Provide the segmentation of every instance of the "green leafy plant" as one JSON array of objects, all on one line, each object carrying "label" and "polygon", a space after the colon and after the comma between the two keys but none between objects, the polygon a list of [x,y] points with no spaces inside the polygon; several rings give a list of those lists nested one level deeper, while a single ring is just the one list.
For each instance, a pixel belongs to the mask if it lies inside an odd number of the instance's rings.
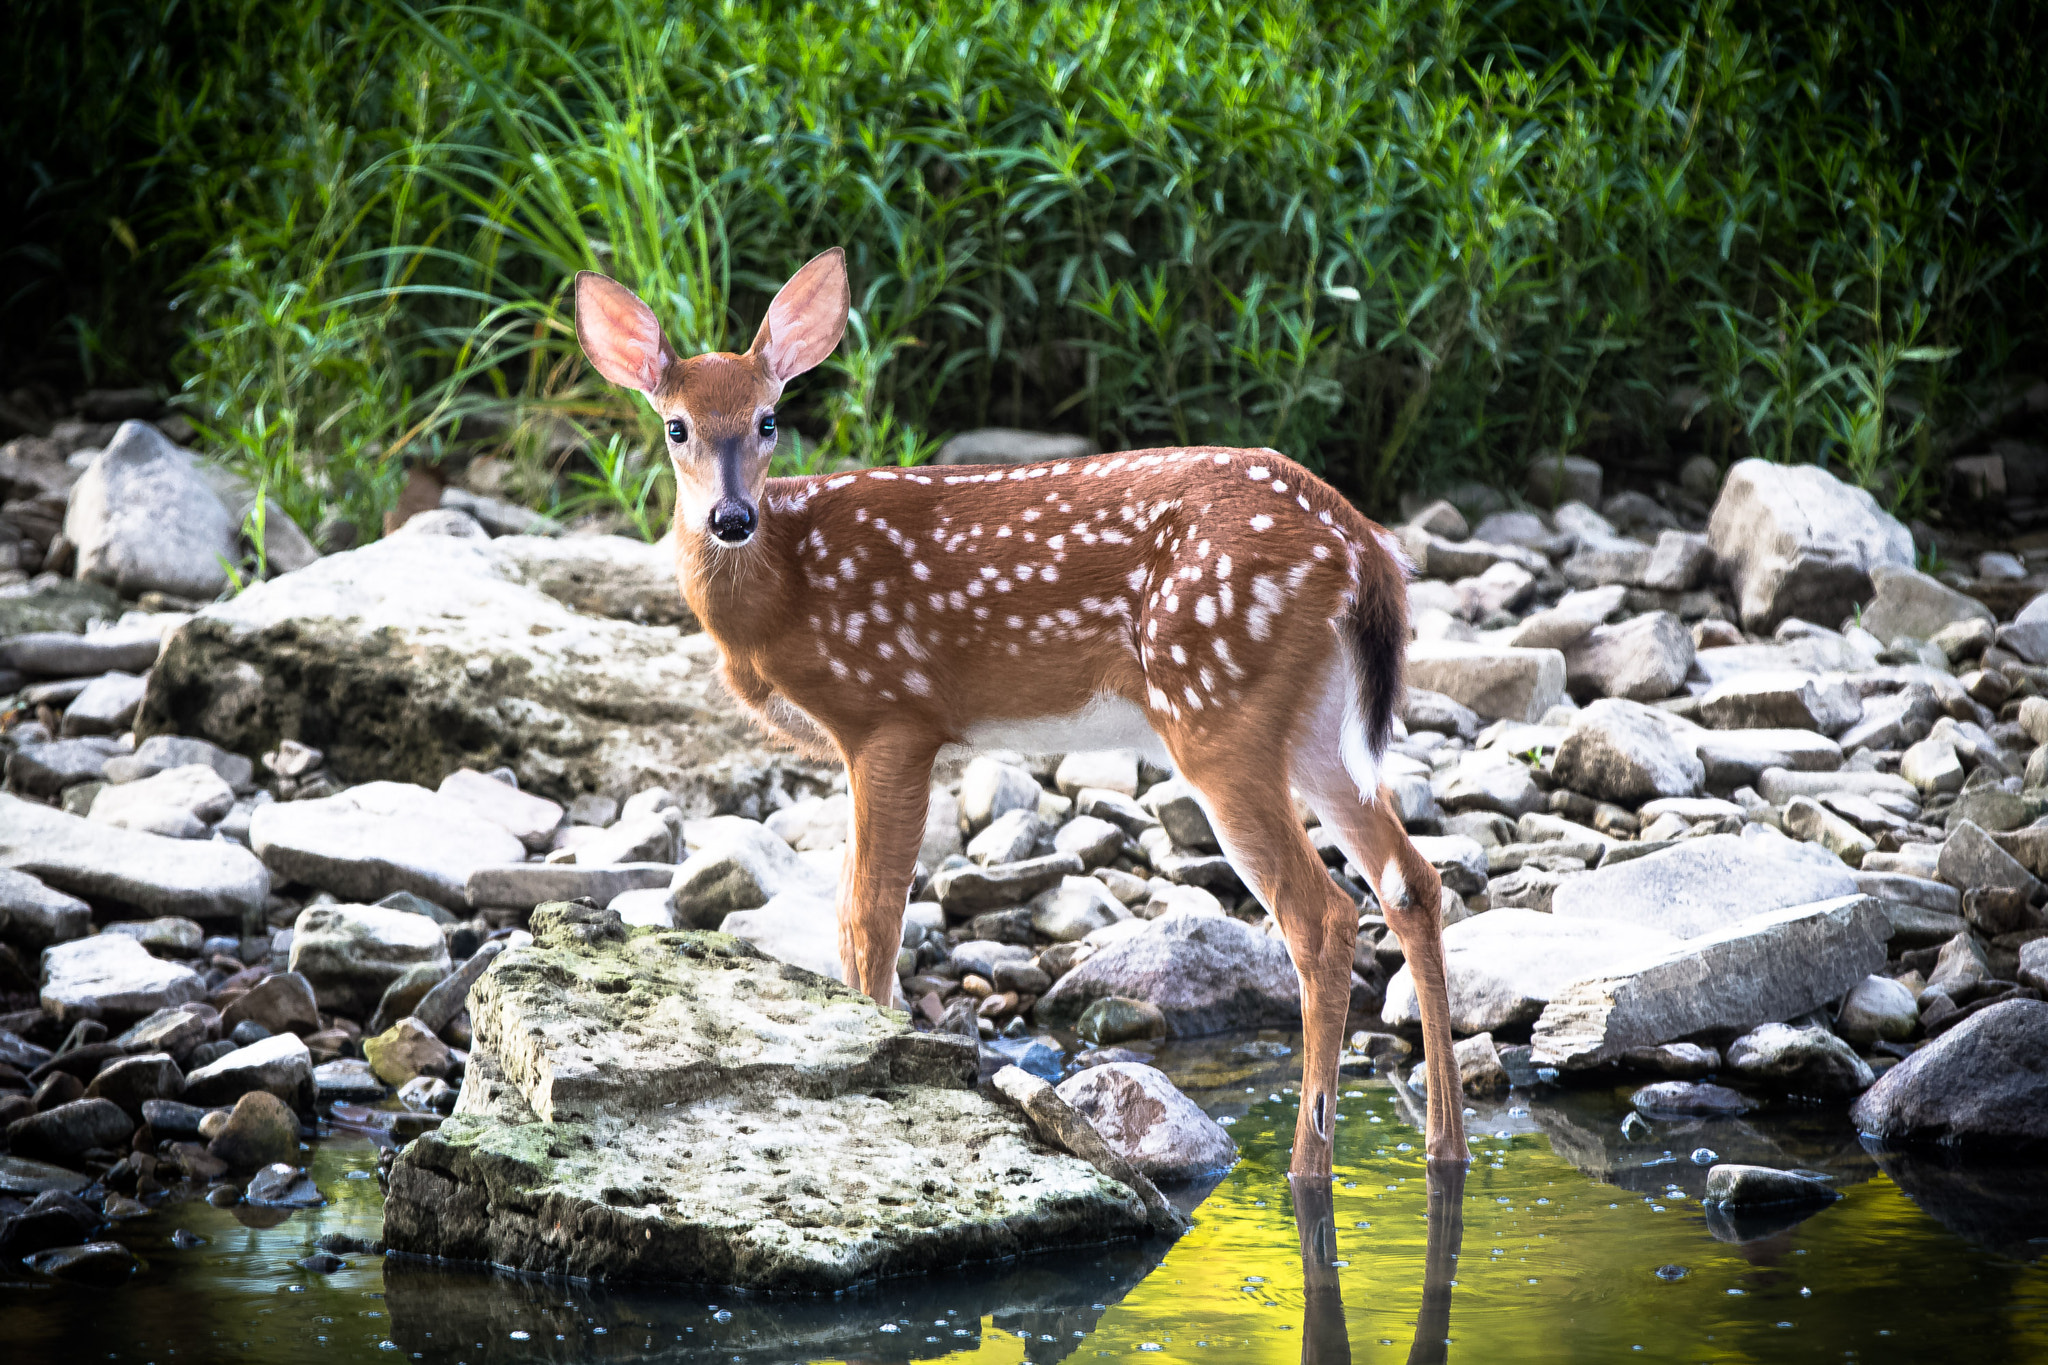
[{"label": "green leafy plant", "polygon": [[[1401,490],[1473,478],[1516,483],[1537,451],[1656,454],[1674,434],[1715,457],[1824,461],[1908,513],[1935,496],[1943,415],[2048,344],[2043,275],[2048,166],[2022,153],[2048,133],[2048,86],[2030,78],[2038,42],[2024,7],[1691,0],[1679,5],[1533,0],[1483,10],[1409,0],[1366,6],[1239,0],[1193,9],[1141,0],[935,0],[915,7],[823,0],[796,13],[754,0],[604,0],[540,7],[206,0],[169,8],[109,0],[86,33],[52,0],[26,0],[17,87],[73,112],[62,136],[124,153],[95,182],[49,186],[12,161],[30,238],[0,254],[34,303],[91,247],[109,278],[138,284],[35,319],[98,371],[132,369],[154,344],[123,306],[157,308],[165,279],[182,281],[168,328],[186,407],[215,455],[270,486],[287,515],[308,528],[338,517],[373,535],[412,462],[500,454],[529,500],[600,498],[635,526],[666,515],[666,464],[614,454],[659,448],[645,405],[598,384],[576,352],[568,288],[576,269],[602,269],[648,298],[681,351],[744,346],[775,286],[818,249],[847,249],[858,319],[838,357],[785,401],[805,469],[928,458],[940,433],[988,423],[1081,431],[1110,446],[1203,442],[1275,445],[1382,511]],[[19,115],[0,147],[35,147],[38,127]]]}]

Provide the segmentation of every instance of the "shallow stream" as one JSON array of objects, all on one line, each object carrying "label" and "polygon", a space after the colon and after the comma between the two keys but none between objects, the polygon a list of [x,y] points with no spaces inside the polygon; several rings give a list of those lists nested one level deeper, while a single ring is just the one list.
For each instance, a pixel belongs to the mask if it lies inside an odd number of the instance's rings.
[{"label": "shallow stream", "polygon": [[[1295,1036],[1271,1032],[1169,1045],[1156,1058],[1192,1098],[1230,1125],[1243,1159],[1205,1198],[1190,1193],[1195,1225],[1181,1241],[1047,1256],[823,1300],[773,1301],[695,1290],[608,1289],[349,1254],[343,1270],[319,1274],[296,1265],[326,1232],[373,1239],[382,1231],[376,1148],[367,1137],[339,1132],[308,1154],[327,1207],[290,1214],[185,1201],[114,1231],[147,1262],[134,1282],[112,1291],[70,1288],[0,1271],[0,1337],[10,1361],[613,1361],[1153,1361],[2048,1361],[2048,1167],[1962,1167],[1865,1153],[1840,1109],[1783,1104],[1749,1117],[1623,1128],[1627,1091],[1548,1091],[1470,1107],[1474,1159],[1459,1199],[1440,1181],[1433,1223],[1415,1097],[1387,1078],[1350,1078],[1338,1113],[1337,1174],[1328,1210],[1297,1206],[1284,1171],[1294,1120]],[[1699,1205],[1706,1174],[1700,1148],[1732,1160],[1824,1171],[1844,1197],[1796,1224],[1734,1224]],[[206,1239],[190,1251],[172,1246],[178,1228]]]}]

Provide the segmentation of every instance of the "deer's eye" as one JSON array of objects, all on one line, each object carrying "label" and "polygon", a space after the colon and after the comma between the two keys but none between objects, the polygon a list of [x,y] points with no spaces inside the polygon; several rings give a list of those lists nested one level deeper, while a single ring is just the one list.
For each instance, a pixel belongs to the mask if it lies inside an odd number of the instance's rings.
[{"label": "deer's eye", "polygon": [[761,437],[769,439],[773,438],[776,432],[776,419],[772,413],[761,417],[758,430]]},{"label": "deer's eye", "polygon": [[680,419],[672,419],[667,423],[666,432],[670,441],[680,444],[685,441],[688,435],[688,430],[684,421]]}]

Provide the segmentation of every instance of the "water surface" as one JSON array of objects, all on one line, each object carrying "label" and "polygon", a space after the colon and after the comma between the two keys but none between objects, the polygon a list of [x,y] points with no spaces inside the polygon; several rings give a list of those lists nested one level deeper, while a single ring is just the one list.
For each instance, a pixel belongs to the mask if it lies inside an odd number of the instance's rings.
[{"label": "water surface", "polygon": [[[1337,1173],[1324,1208],[1311,1189],[1298,1201],[1284,1174],[1295,1115],[1293,1035],[1265,1033],[1171,1045],[1157,1059],[1206,1110],[1229,1123],[1243,1159],[1212,1191],[1185,1194],[1195,1225],[1179,1242],[1116,1246],[982,1267],[821,1300],[766,1300],[702,1290],[609,1289],[359,1255],[330,1275],[297,1267],[324,1232],[375,1238],[382,1226],[374,1144],[340,1132],[308,1153],[328,1207],[286,1215],[188,1202],[166,1207],[116,1232],[148,1263],[134,1282],[116,1291],[81,1290],[0,1272],[0,1316],[9,1360],[30,1361],[670,1361],[1171,1361],[2048,1361],[2048,1169],[1956,1168],[1864,1152],[1840,1109],[1785,1104],[1746,1117],[1623,1129],[1627,1089],[1522,1094],[1471,1109],[1474,1161],[1455,1204],[1441,1181],[1434,1223],[1415,1098],[1385,1077],[1350,1078],[1338,1110]],[[1803,1221],[1734,1223],[1701,1207],[1703,1147],[1723,1157],[1828,1173],[1844,1198]],[[208,1239],[194,1251],[171,1246],[179,1227]]]}]

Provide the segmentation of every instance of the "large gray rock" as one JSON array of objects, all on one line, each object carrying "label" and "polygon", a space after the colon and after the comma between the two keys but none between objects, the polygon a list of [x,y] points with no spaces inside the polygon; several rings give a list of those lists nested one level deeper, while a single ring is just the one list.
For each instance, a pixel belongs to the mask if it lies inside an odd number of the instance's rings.
[{"label": "large gray rock", "polygon": [[2016,615],[2010,624],[1998,628],[1997,642],[2030,663],[2037,665],[2048,664],[2048,593],[2043,593],[2030,600]]},{"label": "large gray rock", "polygon": [[1219,1174],[1236,1162],[1237,1149],[1226,1130],[1191,1101],[1157,1068],[1137,1062],[1111,1062],[1087,1068],[1057,1085],[1056,1093],[1087,1119],[1113,1150],[1154,1183],[1181,1183]]},{"label": "large gray rock", "polygon": [[427,916],[366,905],[326,905],[306,908],[295,921],[288,968],[309,980],[323,1009],[359,1019],[367,1018],[392,983],[415,964],[431,964],[445,974],[450,965],[446,945],[438,925]]},{"label": "large gray rock", "polygon": [[1523,649],[1446,641],[1415,641],[1407,650],[1407,679],[1412,685],[1441,693],[1489,720],[1504,718],[1533,723],[1561,699],[1567,678],[1564,655],[1555,649]]},{"label": "large gray rock", "polygon": [[[1598,976],[1617,963],[1667,950],[1680,942],[1673,934],[1606,921],[1562,919],[1536,910],[1507,907],[1461,920],[1443,930],[1452,1029],[1459,1034],[1475,1034],[1534,1021],[1554,995],[1575,981]],[[1392,1027],[1420,1027],[1420,1014],[1410,969],[1404,964],[1388,984],[1381,1018]]]},{"label": "large gray rock", "polygon": [[467,882],[467,904],[474,908],[504,908],[528,910],[547,901],[586,898],[603,905],[624,894],[636,892],[662,892],[663,912],[673,917],[668,905],[669,890],[679,869],[671,862],[614,863],[586,866],[578,864],[513,863],[472,869]]},{"label": "large gray rock", "polygon": [[[208,608],[174,634],[152,676],[136,732],[197,734],[243,754],[264,753],[290,738],[323,750],[336,774],[349,781],[388,778],[433,787],[455,770],[513,767],[523,790],[562,801],[592,790],[619,800],[654,784],[677,792],[687,815],[762,806],[774,786],[808,770],[761,748],[750,721],[716,678],[717,651],[705,637],[578,614],[523,580],[523,571],[498,548],[503,542],[408,534],[333,556]],[[285,679],[318,679],[318,686],[288,686]]]},{"label": "large gray rock", "polygon": [[1162,1012],[1171,1036],[1201,1035],[1235,1028],[1283,1025],[1300,1019],[1300,984],[1284,942],[1232,918],[1176,911],[1164,915],[1097,952],[1061,977],[1037,1004],[1034,1020],[1049,1027],[1071,1027],[1094,1001],[1111,995],[1150,1002]]},{"label": "large gray rock", "polygon": [[1566,880],[1553,896],[1552,913],[1560,917],[1622,922],[1688,939],[1723,931],[1763,911],[1856,895],[1855,874],[1836,860],[1834,868],[1796,859],[1733,835],[1714,835],[1683,841],[1670,848]]},{"label": "large gray rock", "polygon": [[1570,730],[1557,749],[1552,771],[1560,782],[1579,792],[1633,807],[1653,799],[1692,796],[1700,793],[1705,779],[1704,766],[1689,746],[1674,735],[1665,717],[1638,702],[1603,697],[1573,716]]},{"label": "large gray rock", "polygon": [[228,842],[173,839],[112,827],[0,793],[0,866],[31,874],[48,885],[81,898],[113,901],[157,915],[178,915],[197,919],[233,918],[262,909],[270,888],[270,874],[251,852]]},{"label": "large gray rock", "polygon": [[466,909],[468,878],[479,868],[522,861],[526,853],[520,839],[499,822],[478,814],[473,806],[405,782],[371,782],[323,799],[272,803],[256,809],[249,823],[250,846],[278,879],[308,884],[350,901],[371,903],[404,890],[452,909]]},{"label": "large gray rock", "polygon": [[91,463],[71,490],[64,526],[65,536],[76,549],[76,577],[106,583],[128,597],[157,590],[187,599],[210,600],[227,587],[227,567],[239,559],[239,522],[203,476],[196,456],[173,445],[156,427],[140,421],[123,422],[111,443]]},{"label": "large gray rock", "polygon": [[119,1027],[169,1007],[205,998],[205,980],[187,966],[153,957],[134,938],[118,935],[101,935],[58,944],[45,952],[40,1002],[43,1010],[64,1024],[88,1017]]},{"label": "large gray rock", "polygon": [[[913,1033],[906,1019],[812,973],[771,961],[728,935],[627,930],[608,914],[549,905],[535,914],[536,942],[503,952],[471,996],[476,1045],[454,1116],[407,1148],[393,1170],[384,1233],[393,1249],[536,1272],[828,1293],[874,1278],[1134,1235],[1147,1225],[1141,1199],[1084,1162],[1047,1148],[1015,1114],[975,1093],[976,1049],[958,1035]],[[733,1169],[755,1171],[753,1183],[734,1183]]]},{"label": "large gray rock", "polygon": [[1997,616],[1981,602],[1911,568],[1878,563],[1870,570],[1876,593],[1861,612],[1859,624],[1885,644],[1900,636],[1927,641],[1947,626],[1974,620],[1994,625]]},{"label": "large gray rock", "polygon": [[2038,1151],[2048,1143],[2048,1004],[2033,999],[1999,1002],[1967,1018],[1892,1068],[1860,1098],[1851,1115],[1860,1130],[1887,1142],[1939,1144],[2007,1154]]},{"label": "large gray rock", "polygon": [[1534,1025],[1532,1039],[1537,1061],[1570,1069],[1593,1067],[1633,1049],[1672,1041],[1710,1030],[1748,1030],[1759,1024],[1793,1018],[1838,997],[1885,963],[1883,918],[1866,897],[1855,895],[1756,914],[1716,932],[1690,938],[1664,953],[1615,965],[1602,975],[1574,983],[1554,996]]},{"label": "large gray rock", "polygon": [[1708,533],[1716,555],[1737,593],[1744,628],[1766,633],[1789,615],[1831,624],[1841,620],[1872,595],[1872,571],[1882,565],[1911,569],[1915,551],[1907,528],[1881,510],[1868,492],[1846,485],[1815,465],[1780,465],[1753,457],[1730,468],[1710,519]]},{"label": "large gray rock", "polygon": [[37,952],[52,945],[84,937],[91,928],[91,906],[85,902],[56,890],[26,873],[0,868],[0,940]]},{"label": "large gray rock", "polygon": [[1616,697],[1639,701],[1656,701],[1681,691],[1696,652],[1690,633],[1676,615],[1669,612],[1651,612],[1619,623],[1597,627],[1565,651],[1568,687],[1575,698],[1583,702],[1596,697]]}]

